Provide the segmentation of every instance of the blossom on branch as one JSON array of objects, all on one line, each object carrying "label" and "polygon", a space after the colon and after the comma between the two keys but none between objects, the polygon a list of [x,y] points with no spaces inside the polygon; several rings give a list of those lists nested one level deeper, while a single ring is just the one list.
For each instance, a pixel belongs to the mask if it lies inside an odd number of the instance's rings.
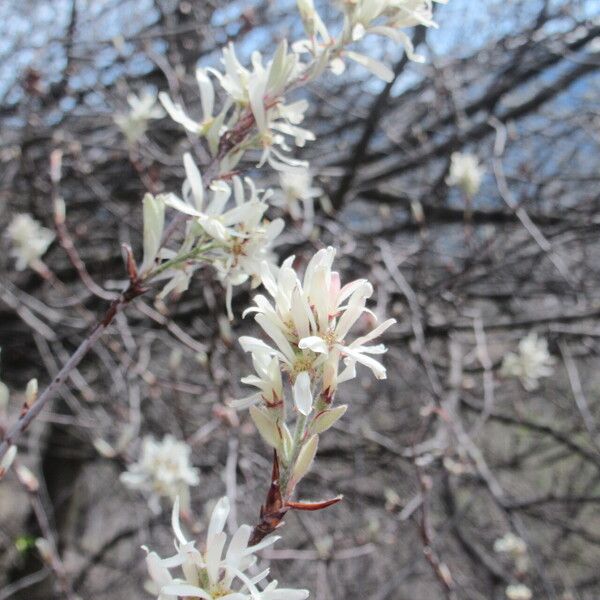
[{"label": "blossom on branch", "polygon": [[191,466],[190,461],[191,448],[184,441],[179,441],[171,435],[167,435],[160,441],[156,441],[152,436],[146,436],[143,441],[140,456],[138,461],[129,465],[127,471],[121,474],[121,481],[127,488],[140,490],[148,496],[148,503],[154,512],[160,512],[160,498],[165,497],[173,501],[179,497],[185,510],[189,510],[189,487],[197,485],[199,481],[198,471]]},{"label": "blossom on branch", "polygon": [[[226,285],[228,313],[232,319],[231,303],[232,287],[251,279],[254,286],[259,285],[261,264],[274,261],[271,249],[273,242],[283,230],[284,223],[282,219],[269,221],[264,218],[268,205],[265,201],[271,193],[258,190],[250,178],[241,179],[236,176],[232,177],[232,187],[224,181],[215,181],[206,192],[202,177],[191,156],[187,153],[184,157],[184,164],[187,177],[182,188],[182,199],[172,193],[162,196],[165,204],[192,218],[188,226],[183,248],[179,253],[192,253],[198,239],[211,240],[208,258],[215,267],[220,280]],[[187,276],[181,267],[167,272],[164,276],[176,278],[176,282],[168,288],[185,289],[193,268],[188,265]],[[163,251],[162,256],[171,259],[178,255],[172,251]]]},{"label": "blossom on branch", "polygon": [[313,177],[309,169],[305,168],[299,168],[279,173],[279,181],[280,191],[275,190],[273,197],[273,204],[279,206],[288,211],[292,218],[296,220],[304,219],[308,223],[312,223],[314,215],[314,200],[323,195],[323,190],[313,185]]},{"label": "blossom on branch", "polygon": [[553,375],[555,359],[549,354],[546,340],[538,337],[537,333],[531,332],[519,342],[518,349],[518,353],[509,352],[504,357],[501,369],[501,373],[503,376],[519,378],[524,387],[528,392],[537,389],[539,379]]},{"label": "blossom on branch", "polygon": [[12,243],[11,256],[16,258],[16,263],[15,268],[20,271],[29,266],[34,266],[45,253],[55,237],[54,232],[41,226],[30,214],[18,214],[14,216],[6,231],[9,238]]},{"label": "blossom on branch", "polygon": [[[394,319],[387,320],[365,335],[352,339],[351,329],[364,313],[370,313],[365,304],[373,291],[371,284],[363,278],[341,286],[339,274],[331,269],[336,251],[330,247],[316,253],[307,266],[302,281],[292,266],[295,257],[288,258],[279,269],[263,265],[263,284],[273,300],[259,294],[254,298],[256,306],[246,310],[244,314],[255,313],[255,320],[270,339],[272,346],[259,339],[246,336],[239,339],[244,350],[252,353],[255,364],[266,364],[267,356],[276,357],[282,371],[286,373],[292,387],[295,408],[305,415],[309,415],[313,407],[315,382],[322,382],[321,400],[329,406],[339,384],[356,376],[356,363],[367,366],[379,380],[386,377],[386,368],[372,356],[386,353],[385,345],[369,345],[394,323]],[[245,379],[263,391],[265,385],[265,370],[257,369],[257,379]],[[340,373],[339,363],[343,360],[345,367]],[[269,397],[263,397],[268,406],[272,401]],[[254,395],[254,400],[258,402],[263,396]]]},{"label": "blossom on branch", "polygon": [[[433,2],[446,3],[448,0],[337,0],[337,4],[344,14],[344,24],[342,32],[337,40],[332,39],[316,10],[312,0],[296,0],[308,39],[295,43],[294,48],[299,51],[309,52],[315,56],[326,55],[331,62],[331,67],[334,73],[341,74],[345,69],[344,57],[365,67],[378,77],[389,82],[393,81],[394,73],[388,66],[367,55],[350,50],[347,47],[369,35],[377,35],[386,37],[403,46],[409,59],[418,62],[424,62],[423,56],[415,54],[412,42],[408,35],[401,30],[419,25],[427,27],[438,27],[433,20]],[[318,36],[322,37],[322,45],[317,44]]]},{"label": "blossom on branch", "polygon": [[[252,529],[249,525],[241,525],[230,539],[226,550],[228,539],[224,529],[230,509],[229,500],[225,497],[218,501],[213,511],[208,528],[205,547],[201,550],[195,547],[195,542],[187,540],[183,533],[179,519],[179,501],[175,502],[172,515],[172,525],[176,538],[175,543],[176,555],[162,560],[156,552],[148,552],[146,559],[148,571],[152,580],[150,587],[151,592],[157,595],[159,600],[174,600],[178,598],[212,600],[304,600],[310,593],[306,590],[278,588],[278,582],[274,580],[268,583],[269,568],[252,575],[247,572],[257,563],[256,552],[276,542],[278,537],[270,537],[253,546],[249,546]],[[182,577],[173,577],[171,570],[181,567]]]},{"label": "blossom on branch", "polygon": [[[286,140],[292,139],[297,147],[301,147],[316,138],[313,133],[299,126],[308,107],[308,101],[302,100],[287,104],[283,94],[304,74],[305,66],[301,62],[297,53],[288,51],[287,40],[280,43],[272,60],[264,64],[260,52],[254,52],[252,56],[252,69],[245,68],[238,60],[233,42],[223,50],[222,61],[224,72],[211,68],[198,70],[197,74],[203,110],[203,121],[197,122],[188,116],[182,107],[163,92],[159,97],[170,116],[187,130],[206,139],[212,156],[217,156],[221,141],[229,136],[232,140],[232,148],[227,158],[221,157],[221,172],[232,170],[246,150],[261,150],[260,166],[267,162],[276,169],[281,170],[303,166],[304,162],[291,158],[288,154],[291,149]],[[213,84],[208,74],[215,78],[226,95],[226,100],[219,114],[213,117],[215,93]]]},{"label": "blossom on branch", "polygon": [[450,171],[445,183],[449,185],[459,187],[471,199],[479,190],[485,169],[479,164],[478,159],[475,155],[457,152],[451,154],[451,160]]},{"label": "blossom on branch", "polygon": [[130,107],[129,111],[125,113],[117,113],[114,118],[115,122],[125,136],[127,140],[130,144],[137,142],[143,137],[147,130],[149,121],[155,119],[160,119],[164,117],[165,113],[157,103],[157,98],[156,93],[148,90],[143,90],[139,97],[131,92],[126,98]]}]

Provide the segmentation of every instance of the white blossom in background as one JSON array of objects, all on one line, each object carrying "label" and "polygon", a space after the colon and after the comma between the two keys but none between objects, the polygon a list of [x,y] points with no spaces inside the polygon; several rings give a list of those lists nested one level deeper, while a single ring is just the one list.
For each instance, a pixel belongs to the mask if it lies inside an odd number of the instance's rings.
[{"label": "white blossom in background", "polygon": [[[378,379],[386,378],[386,368],[372,356],[387,352],[383,345],[370,345],[371,341],[381,334],[396,321],[390,318],[365,335],[355,337],[349,332],[363,314],[371,312],[366,308],[366,302],[374,290],[368,281],[360,279],[341,286],[339,274],[331,269],[336,251],[330,247],[317,252],[307,265],[302,281],[292,266],[295,257],[288,258],[279,269],[263,265],[263,284],[273,300],[259,294],[254,298],[256,306],[246,310],[244,314],[255,313],[255,320],[271,340],[272,346],[257,338],[245,336],[239,339],[244,351],[252,353],[254,362],[264,367],[256,370],[258,379],[244,380],[260,389],[271,384],[265,377],[264,370],[268,356],[277,358],[280,369],[289,376],[295,408],[304,415],[309,415],[313,408],[315,382],[321,382],[323,402],[330,404],[338,384],[355,377],[357,362],[368,367]],[[268,406],[270,400],[258,393],[235,404],[239,407],[253,405],[264,399]],[[346,366],[340,371],[340,361]]]},{"label": "white blossom in background", "polygon": [[[257,562],[256,552],[272,544],[279,538],[272,536],[253,546],[248,545],[253,529],[247,525],[240,526],[229,541],[224,529],[230,509],[228,498],[222,498],[217,503],[213,511],[208,528],[205,546],[201,549],[195,548],[195,542],[186,540],[179,521],[179,501],[175,502],[172,515],[172,525],[176,539],[175,543],[176,555],[162,560],[155,552],[148,552],[146,562],[151,581],[148,590],[157,596],[159,600],[175,600],[176,598],[213,600],[304,600],[310,593],[306,590],[278,588],[277,581],[268,582],[269,569],[248,572]],[[181,569],[181,575],[175,578],[170,572],[175,569]]]},{"label": "white blossom in background", "polygon": [[459,187],[470,198],[474,197],[479,190],[485,169],[479,163],[478,159],[475,155],[466,153],[454,152],[451,156],[451,162],[449,174],[445,181],[449,185]]},{"label": "white blossom in background", "polygon": [[494,550],[496,553],[509,555],[513,557],[519,556],[527,553],[527,546],[524,540],[511,532],[507,532],[503,537],[497,539],[494,543]]},{"label": "white blossom in background", "polygon": [[[315,56],[322,52],[330,58],[333,72],[340,75],[345,69],[345,57],[365,67],[378,77],[389,82],[394,78],[393,71],[386,65],[370,56],[346,49],[352,44],[370,35],[376,35],[386,37],[403,46],[410,60],[424,62],[424,57],[415,54],[413,45],[408,35],[402,30],[418,25],[429,27],[438,27],[433,20],[433,1],[446,4],[447,0],[337,0],[336,4],[344,12],[344,24],[342,32],[337,40],[332,39],[316,10],[312,0],[296,0],[308,39],[297,42],[293,47],[300,52],[309,52]],[[320,35],[321,45],[317,41]]]},{"label": "white blossom in background", "polygon": [[166,435],[160,442],[147,435],[143,440],[139,460],[129,465],[127,471],[121,474],[120,480],[128,488],[140,491],[147,496],[150,507],[154,512],[160,512],[160,499],[164,497],[173,501],[180,496],[184,510],[189,510],[189,487],[197,485],[199,481],[198,471],[191,466],[190,461],[191,448],[184,441],[179,441],[171,435]]},{"label": "white blossom in background", "polygon": [[554,371],[554,367],[555,359],[548,353],[547,341],[543,338],[538,337],[537,333],[531,332],[519,342],[518,349],[518,353],[508,352],[504,357],[501,369],[501,374],[506,377],[514,377],[519,378],[522,384],[527,391],[532,391],[538,388],[540,378],[551,376]]},{"label": "white blossom in background", "polygon": [[28,214],[17,214],[13,218],[6,231],[12,245],[10,255],[16,259],[16,270],[23,270],[29,266],[35,266],[35,264],[45,253],[55,237],[54,232],[49,229],[45,228]]},{"label": "white blossom in background", "polygon": [[323,195],[323,190],[313,184],[313,176],[308,168],[299,168],[279,173],[279,184],[280,190],[275,190],[273,196],[273,204],[282,208],[288,212],[293,219],[298,220],[302,219],[307,223],[311,225],[314,217],[314,200]]},{"label": "white blossom in background", "polygon": [[143,137],[147,130],[149,120],[164,118],[165,114],[161,107],[157,103],[157,97],[156,93],[146,89],[138,96],[132,93],[128,94],[127,99],[130,109],[128,112],[115,114],[114,121],[125,136],[130,144],[137,142]]},{"label": "white blossom in background", "polygon": [[522,573],[527,572],[529,565],[529,560],[527,546],[525,541],[511,532],[507,532],[502,538],[498,538],[494,544],[494,551],[499,554],[503,554],[507,556],[513,561],[517,571]]},{"label": "white blossom in background", "polygon": [[510,584],[506,589],[505,593],[508,600],[530,600],[533,598],[533,594],[531,590],[526,585],[522,584]]}]

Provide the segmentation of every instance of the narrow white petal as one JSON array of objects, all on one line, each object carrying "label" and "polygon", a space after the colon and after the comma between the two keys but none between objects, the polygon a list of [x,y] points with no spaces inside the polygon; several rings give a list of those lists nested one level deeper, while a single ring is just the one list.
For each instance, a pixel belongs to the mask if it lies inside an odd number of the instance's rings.
[{"label": "narrow white petal", "polygon": [[161,588],[161,594],[170,594],[179,597],[200,598],[204,600],[213,600],[212,596],[204,590],[198,587],[186,584],[171,584]]},{"label": "narrow white petal", "polygon": [[356,339],[351,345],[352,347],[361,346],[379,336],[387,330],[387,329],[397,322],[392,318],[388,319],[379,325],[369,333]]},{"label": "narrow white petal", "polygon": [[293,387],[293,393],[294,403],[298,410],[305,416],[309,415],[312,410],[313,401],[313,397],[311,389],[311,381],[309,373],[304,371],[299,373]]},{"label": "narrow white petal", "polygon": [[365,67],[366,68],[378,77],[387,82],[393,81],[394,77],[393,71],[388,67],[382,63],[368,56],[351,51],[347,51],[345,55],[352,60]]},{"label": "narrow white petal", "polygon": [[178,541],[182,544],[186,544],[187,540],[183,534],[180,524],[180,500],[178,495],[175,500],[172,512],[172,527]]},{"label": "narrow white petal", "polygon": [[204,187],[201,175],[194,161],[189,153],[185,153],[183,159],[186,176],[191,188],[195,204],[197,210],[201,211],[203,207],[204,193]]},{"label": "narrow white petal", "polygon": [[357,350],[347,347],[341,348],[340,350],[353,360],[366,366],[372,370],[377,379],[385,379],[387,375],[385,367],[379,362],[372,358],[363,354]]},{"label": "narrow white petal", "polygon": [[213,511],[209,525],[207,536],[207,546],[210,546],[214,537],[215,536],[223,531],[230,509],[229,501],[227,497],[222,497],[217,503]]},{"label": "narrow white petal", "polygon": [[213,115],[215,94],[213,85],[206,70],[199,68],[196,71],[196,77],[200,91],[201,101],[203,113],[204,120],[210,119]]},{"label": "narrow white petal", "polygon": [[308,336],[300,340],[298,345],[300,349],[308,349],[314,352],[324,354],[328,353],[329,349],[325,341],[321,338],[317,336]]},{"label": "narrow white petal", "polygon": [[191,216],[200,217],[201,213],[196,210],[191,206],[173,194],[169,194],[165,196],[165,204],[183,213]]}]

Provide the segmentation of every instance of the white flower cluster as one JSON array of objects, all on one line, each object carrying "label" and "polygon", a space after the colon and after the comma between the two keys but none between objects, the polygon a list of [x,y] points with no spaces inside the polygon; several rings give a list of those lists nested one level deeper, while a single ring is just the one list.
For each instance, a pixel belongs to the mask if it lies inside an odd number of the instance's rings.
[{"label": "white flower cluster", "polygon": [[29,266],[35,266],[36,262],[43,256],[54,239],[55,235],[52,231],[44,227],[30,215],[26,214],[18,214],[14,216],[6,231],[9,239],[12,243],[11,256],[16,259],[16,270],[23,270]]},{"label": "white flower cluster", "polygon": [[[227,290],[227,306],[230,318],[233,318],[231,307],[232,286],[242,284],[250,278],[255,287],[260,281],[260,265],[265,261],[272,262],[274,258],[271,251],[272,241],[283,231],[284,223],[281,218],[270,221],[263,218],[268,206],[265,201],[271,193],[257,190],[251,179],[234,176],[230,185],[224,181],[215,181],[206,192],[202,177],[191,156],[187,153],[184,157],[184,165],[187,177],[183,185],[181,198],[171,193],[154,198],[148,194],[145,200],[145,222],[148,226],[144,236],[145,242],[144,260],[142,269],[150,267],[159,253],[161,258],[172,259],[179,255],[193,252],[194,248],[205,248],[209,239],[210,259]],[[191,218],[188,222],[184,242],[178,252],[160,249],[160,241],[164,224],[164,205],[173,208]],[[194,268],[200,265],[184,261],[175,268],[165,272],[164,277],[171,279],[163,290],[162,296],[174,289],[179,292],[186,290]]]},{"label": "white flower cluster", "polygon": [[[330,408],[338,385],[355,377],[357,362],[368,367],[379,380],[386,377],[386,368],[372,356],[384,354],[386,349],[382,344],[374,345],[369,344],[394,323],[395,319],[388,319],[367,334],[352,339],[350,331],[363,314],[371,312],[365,306],[373,291],[371,284],[363,278],[341,286],[339,274],[331,269],[336,251],[330,247],[316,253],[307,266],[302,281],[293,268],[294,257],[288,258],[279,269],[263,267],[263,283],[272,298],[270,302],[263,294],[255,297],[255,307],[247,309],[244,313],[256,313],[255,320],[271,340],[272,346],[257,338],[244,336],[239,339],[243,349],[252,354],[256,375],[246,377],[242,381],[257,388],[258,392],[234,403],[237,408],[252,407],[252,415],[264,438],[286,456],[289,437],[285,425],[285,406],[282,373],[286,375],[291,386],[294,406],[301,415],[308,416],[316,408],[317,414],[312,424],[313,433],[320,433],[332,425],[345,411],[345,407]],[[345,366],[340,370],[342,360]]]},{"label": "white flower cluster", "polygon": [[175,501],[179,496],[185,509],[189,509],[189,487],[197,485],[199,481],[198,472],[190,464],[190,457],[191,449],[185,442],[179,441],[171,435],[166,435],[160,442],[148,435],[143,439],[139,460],[129,465],[127,471],[121,474],[121,480],[124,485],[131,489],[139,490],[147,495],[150,508],[155,512],[160,512],[160,498],[165,497]]},{"label": "white flower cluster", "polygon": [[[310,0],[299,0],[298,5],[309,39],[296,42],[290,51],[287,40],[281,42],[271,60],[265,61],[259,52],[252,53],[250,69],[238,60],[233,43],[222,51],[222,70],[201,67],[195,71],[203,114],[198,121],[190,117],[184,108],[163,92],[158,97],[172,119],[188,131],[204,140],[212,160],[204,180],[189,154],[184,157],[186,178],[181,199],[173,194],[144,198],[144,257],[141,271],[147,276],[157,267],[161,277],[169,280],[162,292],[163,296],[171,291],[181,292],[187,288],[191,275],[201,262],[212,262],[227,288],[227,306],[230,319],[232,287],[250,279],[258,285],[259,265],[272,260],[270,247],[283,228],[282,220],[264,221],[270,191],[261,194],[247,177],[243,182],[234,172],[246,151],[260,151],[259,167],[267,163],[281,173],[281,192],[274,195],[275,203],[286,205],[296,219],[299,215],[299,203],[303,203],[306,220],[312,220],[312,202],[322,191],[313,185],[307,162],[290,157],[290,142],[299,147],[316,138],[313,133],[301,127],[309,104],[305,99],[288,103],[286,93],[315,79],[329,66],[339,72],[343,55],[365,65],[389,80],[389,69],[365,56],[350,51],[345,48],[368,34],[386,35],[404,45],[414,59],[408,37],[399,29],[419,24],[432,27],[432,0],[403,0],[345,1],[340,3],[344,16],[344,27],[339,39],[333,40]],[[162,249],[165,204],[186,215],[188,221],[184,241],[178,252]],[[129,99],[134,110],[121,124],[130,137],[151,118],[157,117],[152,99],[147,96],[140,100]],[[216,83],[225,101],[218,109]]]},{"label": "white flower cluster", "polygon": [[137,142],[143,137],[147,130],[149,120],[164,118],[165,114],[161,107],[157,103],[157,98],[156,93],[146,89],[141,92],[140,96],[131,93],[127,96],[127,100],[130,107],[130,111],[118,113],[114,116],[114,120],[130,144]]},{"label": "white flower cluster", "polygon": [[[306,66],[302,64],[297,53],[288,51],[287,41],[283,40],[280,44],[272,60],[265,65],[259,51],[252,54],[252,71],[246,68],[238,61],[233,43],[223,50],[222,62],[225,72],[210,68],[197,70],[196,74],[199,87],[203,114],[202,120],[197,122],[190,118],[182,107],[176,103],[164,92],[159,95],[160,100],[172,119],[189,131],[206,139],[211,155],[215,158],[222,149],[221,144],[223,139],[231,138],[234,143],[233,151],[219,158],[221,173],[233,170],[247,149],[260,149],[262,153],[258,165],[261,166],[267,162],[275,169],[286,170],[305,164],[284,153],[291,151],[286,139],[293,139],[297,146],[302,147],[307,141],[316,139],[313,133],[300,127],[308,107],[307,100],[285,103],[284,93],[303,76]],[[219,112],[215,114],[215,91],[211,75],[216,79],[228,98]]]},{"label": "white flower cluster", "polygon": [[474,155],[465,153],[455,152],[451,154],[451,160],[450,171],[445,183],[449,185],[459,187],[471,199],[479,190],[485,169],[479,163],[478,158]]},{"label": "white flower cluster", "polygon": [[350,59],[363,66],[382,79],[389,82],[393,80],[394,74],[389,67],[369,56],[346,49],[349,45],[362,39],[368,35],[377,35],[386,37],[403,46],[411,60],[423,62],[424,58],[415,54],[412,42],[403,29],[419,25],[430,27],[438,27],[433,20],[433,1],[446,4],[447,0],[337,0],[336,3],[344,14],[344,28],[338,40],[333,39],[316,10],[312,0],[297,0],[298,5],[308,39],[293,45],[296,50],[309,52],[315,55],[325,54],[331,61],[331,68],[337,75],[345,70],[344,58]]},{"label": "white flower cluster", "polygon": [[531,332],[519,342],[518,349],[518,353],[509,352],[504,357],[501,369],[501,375],[508,377],[514,377],[519,378],[522,384],[527,391],[532,391],[538,388],[540,378],[551,376],[554,371],[554,367],[555,359],[548,353],[547,341],[543,338],[539,338],[535,332]]},{"label": "white flower cluster", "polygon": [[[174,600],[178,598],[212,600],[304,600],[310,593],[306,590],[278,588],[277,581],[266,582],[269,572],[268,568],[255,575],[247,573],[257,562],[256,552],[274,543],[278,538],[272,536],[253,546],[248,546],[253,529],[247,525],[243,525],[234,533],[224,554],[227,538],[224,529],[230,509],[228,498],[222,498],[217,503],[213,511],[208,528],[205,547],[202,551],[196,548],[194,541],[188,541],[182,531],[179,520],[179,504],[176,500],[172,515],[172,525],[176,539],[175,543],[176,555],[162,560],[155,552],[149,552],[146,559],[151,580],[150,591],[158,596],[158,600]],[[169,571],[181,567],[182,577],[174,578]]]}]

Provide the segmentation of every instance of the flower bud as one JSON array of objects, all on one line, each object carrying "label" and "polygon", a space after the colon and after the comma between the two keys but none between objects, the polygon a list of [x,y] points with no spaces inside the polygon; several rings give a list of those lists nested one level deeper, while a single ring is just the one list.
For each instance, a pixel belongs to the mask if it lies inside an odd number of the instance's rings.
[{"label": "flower bud", "polygon": [[143,201],[143,260],[141,272],[151,267],[160,249],[165,219],[165,205],[161,196],[155,197],[150,194],[145,194]]},{"label": "flower bud", "polygon": [[275,448],[279,448],[281,441],[279,430],[275,422],[273,422],[269,416],[267,411],[256,406],[251,406],[249,410],[252,419],[259,432],[267,444]]},{"label": "flower bud", "polygon": [[312,426],[314,432],[318,434],[322,433],[330,428],[346,413],[348,406],[346,405],[341,405],[334,408],[326,410],[317,415],[314,420]]},{"label": "flower bud", "polygon": [[25,404],[27,408],[30,408],[35,402],[37,398],[38,392],[38,382],[35,377],[28,382],[25,393]]},{"label": "flower bud", "polygon": [[64,199],[61,197],[57,197],[54,203],[54,217],[56,222],[60,224],[64,224],[66,217],[66,205]]},{"label": "flower bud", "polygon": [[288,464],[290,460],[292,455],[293,445],[293,438],[286,424],[282,423],[280,430],[282,437],[282,443],[283,459],[285,464]]},{"label": "flower bud", "polygon": [[15,467],[15,472],[18,478],[21,483],[29,492],[34,493],[39,490],[39,482],[37,478],[26,466],[20,464]]},{"label": "flower bud", "polygon": [[8,450],[4,456],[0,461],[0,479],[2,479],[12,464],[17,454],[17,448],[15,445],[11,445]]},{"label": "flower bud", "polygon": [[4,383],[0,381],[0,416],[7,411],[9,400],[10,393],[8,387]]},{"label": "flower bud", "polygon": [[169,358],[168,364],[171,371],[175,371],[179,369],[181,365],[183,354],[180,348],[176,348],[171,351]]},{"label": "flower bud", "polygon": [[94,447],[98,453],[102,456],[106,458],[113,458],[116,456],[116,452],[114,448],[103,439],[101,438],[96,438],[93,442]]},{"label": "flower bud", "polygon": [[52,565],[53,561],[53,553],[51,545],[45,538],[36,538],[35,545],[44,563],[48,565]]},{"label": "flower bud", "polygon": [[307,474],[311,467],[317,452],[319,438],[318,435],[313,435],[304,445],[300,452],[292,473],[292,480],[297,483]]}]

